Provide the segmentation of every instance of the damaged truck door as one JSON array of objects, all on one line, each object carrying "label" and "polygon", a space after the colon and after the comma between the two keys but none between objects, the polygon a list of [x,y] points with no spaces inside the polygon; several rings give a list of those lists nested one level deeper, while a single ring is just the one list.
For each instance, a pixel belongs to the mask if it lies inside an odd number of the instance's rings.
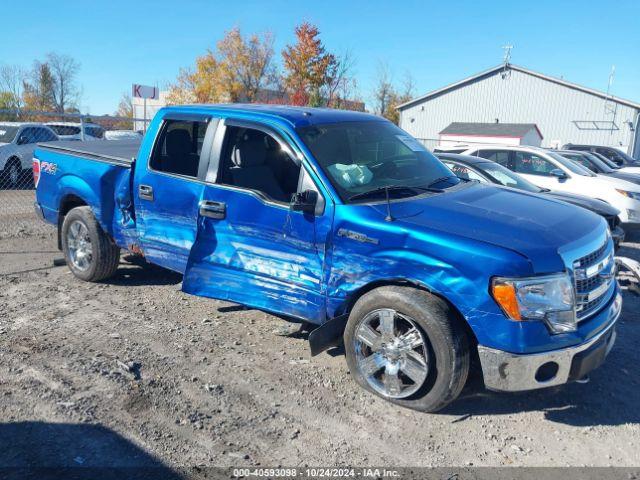
[{"label": "damaged truck door", "polygon": [[[284,134],[264,125],[229,118],[219,123],[199,210],[197,239],[192,249],[183,284],[184,292],[247,304],[274,312],[320,323],[325,308],[323,282],[326,243],[331,227],[332,212],[290,143],[284,141]],[[296,195],[311,191],[315,200],[312,209],[298,210],[290,203]]]}]

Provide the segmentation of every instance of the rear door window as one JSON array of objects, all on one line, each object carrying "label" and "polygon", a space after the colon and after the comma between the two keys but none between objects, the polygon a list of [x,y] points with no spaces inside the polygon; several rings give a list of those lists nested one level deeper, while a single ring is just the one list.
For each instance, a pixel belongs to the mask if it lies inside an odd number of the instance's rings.
[{"label": "rear door window", "polygon": [[163,125],[150,160],[150,168],[160,172],[196,178],[198,173],[204,136],[207,128],[207,122],[203,121],[173,120],[166,120]]},{"label": "rear door window", "polygon": [[518,173],[542,176],[551,176],[551,172],[559,167],[544,158],[540,156],[527,152],[516,151],[514,154],[514,171]]},{"label": "rear door window", "polygon": [[493,161],[510,169],[512,169],[513,166],[510,161],[510,151],[502,150],[481,150],[475,155],[492,161]]}]

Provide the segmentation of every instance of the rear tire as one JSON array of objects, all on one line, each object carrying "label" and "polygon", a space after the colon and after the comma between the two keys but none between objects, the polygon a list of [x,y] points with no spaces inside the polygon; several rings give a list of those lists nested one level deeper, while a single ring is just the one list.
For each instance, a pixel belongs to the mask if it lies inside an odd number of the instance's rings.
[{"label": "rear tire", "polygon": [[10,189],[14,189],[18,188],[23,173],[22,166],[19,160],[15,158],[10,158],[7,162],[4,168],[0,174],[0,185],[4,188]]},{"label": "rear tire", "polygon": [[114,275],[118,267],[120,256],[120,249],[103,230],[95,219],[90,207],[83,206],[74,208],[68,212],[63,221],[61,229],[62,248],[67,265],[75,276],[85,281],[94,282],[106,279]]},{"label": "rear tire", "polygon": [[357,301],[350,314],[344,334],[344,342],[348,366],[357,383],[365,389],[393,403],[422,412],[434,412],[443,408],[458,397],[468,377],[470,360],[469,342],[461,319],[447,302],[425,291],[410,287],[398,286],[385,286],[368,292]]}]

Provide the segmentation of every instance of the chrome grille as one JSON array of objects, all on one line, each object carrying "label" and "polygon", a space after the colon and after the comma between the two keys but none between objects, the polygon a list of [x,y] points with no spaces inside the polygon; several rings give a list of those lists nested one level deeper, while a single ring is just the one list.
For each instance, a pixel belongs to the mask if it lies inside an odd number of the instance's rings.
[{"label": "chrome grille", "polygon": [[597,263],[597,261],[603,257],[606,250],[607,250],[608,242],[605,242],[602,246],[593,252],[585,256],[580,258],[574,262],[574,268],[585,268],[593,265]]},{"label": "chrome grille", "polygon": [[578,319],[583,320],[592,314],[597,312],[604,303],[609,299],[611,287],[615,279],[615,264],[613,256],[613,249],[610,245],[609,238],[602,246],[590,253],[577,259],[573,263],[574,282],[576,298],[576,310]]}]

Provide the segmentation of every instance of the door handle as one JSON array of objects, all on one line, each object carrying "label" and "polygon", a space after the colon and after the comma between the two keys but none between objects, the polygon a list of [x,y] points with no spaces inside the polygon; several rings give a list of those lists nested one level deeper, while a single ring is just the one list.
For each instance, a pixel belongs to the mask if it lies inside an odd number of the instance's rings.
[{"label": "door handle", "polygon": [[200,202],[199,207],[199,212],[201,216],[210,218],[215,219],[224,219],[226,216],[226,204],[222,202],[204,200]]},{"label": "door handle", "polygon": [[145,185],[139,185],[139,198],[145,200],[153,201],[154,200],[154,196],[153,189],[151,186]]}]

